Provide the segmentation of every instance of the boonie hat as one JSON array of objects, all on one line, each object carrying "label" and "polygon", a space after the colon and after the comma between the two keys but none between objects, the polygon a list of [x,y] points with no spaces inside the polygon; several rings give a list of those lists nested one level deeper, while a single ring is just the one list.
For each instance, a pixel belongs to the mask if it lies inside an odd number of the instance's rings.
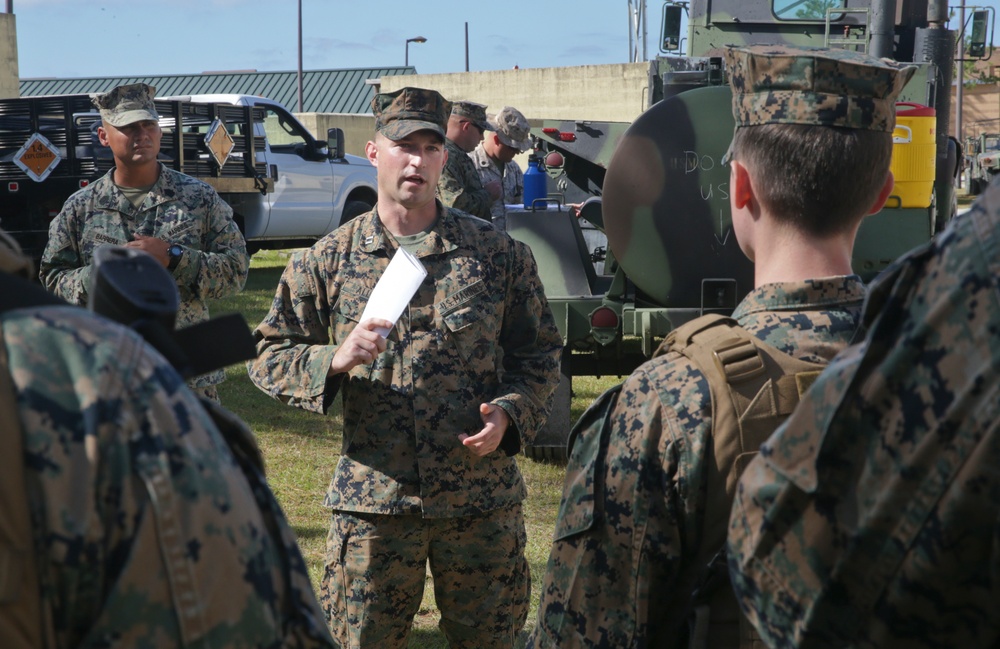
[{"label": "boonie hat", "polygon": [[481,104],[471,101],[461,100],[453,102],[452,114],[467,119],[483,130],[494,130],[494,128],[487,119],[486,112],[486,105]]},{"label": "boonie hat", "polygon": [[423,130],[432,130],[444,140],[449,116],[452,110],[451,103],[444,99],[437,91],[421,88],[405,87],[393,92],[377,94],[372,101],[371,106],[376,119],[376,131],[393,140],[398,140],[416,131]]},{"label": "boonie hat", "polygon": [[505,106],[494,116],[488,118],[491,123],[490,130],[494,131],[502,143],[507,146],[523,152],[531,148],[532,144],[530,136],[530,126],[523,114],[513,107]]},{"label": "boonie hat", "polygon": [[145,83],[137,83],[119,86],[105,93],[92,95],[91,100],[94,106],[98,108],[103,122],[116,127],[122,127],[137,122],[147,120],[159,121],[159,117],[154,105],[155,88]]}]

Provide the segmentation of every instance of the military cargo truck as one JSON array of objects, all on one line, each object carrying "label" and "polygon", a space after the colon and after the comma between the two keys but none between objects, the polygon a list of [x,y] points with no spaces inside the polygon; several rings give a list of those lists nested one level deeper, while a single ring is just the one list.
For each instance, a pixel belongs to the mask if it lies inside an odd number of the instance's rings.
[{"label": "military cargo truck", "polygon": [[[58,213],[69,196],[106,173],[115,165],[111,150],[100,144],[96,132],[101,119],[87,94],[5,99],[0,100],[0,225],[16,239],[27,254],[39,259],[47,240],[49,223]],[[160,159],[165,165],[212,184],[220,194],[232,199],[246,195],[259,197],[273,189],[263,154],[265,146],[263,137],[244,137],[253,133],[253,122],[262,119],[263,113],[247,107],[156,100],[163,130]],[[211,129],[213,138],[205,139]]]},{"label": "military cargo truck", "polygon": [[996,175],[1000,173],[1000,133],[983,133],[976,137],[966,138],[965,149],[965,159],[967,172],[968,194],[975,195],[982,193]]},{"label": "military cargo truck", "polygon": [[[948,7],[943,0],[695,0],[664,5],[663,56],[658,57],[649,85],[649,108],[631,124],[551,119],[532,122],[539,155],[545,162],[556,204],[583,203],[579,218],[570,208],[508,213],[508,233],[532,246],[549,300],[566,343],[556,407],[546,428],[524,453],[534,457],[564,458],[572,378],[581,375],[625,375],[650,357],[672,328],[708,312],[730,313],[753,286],[753,267],[741,252],[732,230],[728,192],[729,170],[721,164],[735,125],[721,51],[728,44],[785,43],[802,46],[848,48],[915,64],[919,69],[900,98],[917,108],[912,122],[895,133],[893,167],[898,187],[883,210],[865,220],[858,236],[853,263],[856,273],[870,279],[894,259],[939,231],[952,213],[959,147],[947,135],[954,35],[947,27]],[[581,218],[606,233],[607,247],[598,256],[582,237]],[[687,38],[666,30],[679,28],[679,11],[688,11]],[[685,43],[689,55],[674,54]],[[600,256],[603,273],[593,266]]]}]

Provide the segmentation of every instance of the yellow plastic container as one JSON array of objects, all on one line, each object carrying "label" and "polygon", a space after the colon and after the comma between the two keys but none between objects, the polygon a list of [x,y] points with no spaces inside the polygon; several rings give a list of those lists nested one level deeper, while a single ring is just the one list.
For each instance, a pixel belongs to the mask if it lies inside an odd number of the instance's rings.
[{"label": "yellow plastic container", "polygon": [[[936,114],[934,108],[908,102],[898,102],[896,124],[893,134],[893,151],[890,168],[895,178],[895,186],[886,207],[926,207],[930,206],[936,170]],[[894,197],[899,199],[898,206]]]}]

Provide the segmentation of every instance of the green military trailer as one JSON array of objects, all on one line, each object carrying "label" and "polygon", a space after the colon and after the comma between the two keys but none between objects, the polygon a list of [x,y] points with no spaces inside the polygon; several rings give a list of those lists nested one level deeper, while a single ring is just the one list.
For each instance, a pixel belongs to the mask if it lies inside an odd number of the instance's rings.
[{"label": "green military trailer", "polygon": [[[742,253],[732,230],[728,193],[729,170],[722,162],[734,129],[730,93],[721,56],[725,44],[786,43],[801,46],[848,48],[915,64],[919,70],[903,92],[898,132],[894,133],[893,168],[898,184],[884,209],[864,221],[857,240],[853,264],[857,274],[870,279],[900,255],[937,233],[954,212],[959,146],[947,133],[954,35],[947,27],[948,6],[941,0],[694,0],[664,5],[663,54],[652,67],[649,107],[632,124],[538,119],[531,129],[556,194],[545,212],[526,210],[508,214],[508,233],[532,247],[549,300],[566,344],[562,365],[563,379],[549,423],[525,453],[536,458],[563,459],[570,425],[569,408],[573,376],[625,375],[652,356],[666,334],[679,325],[708,312],[728,314],[753,287],[753,266]],[[680,14],[687,11],[687,39],[679,36]],[[606,236],[606,244],[594,244],[593,229]],[[690,48],[687,55],[674,54],[682,42]],[[583,203],[579,213],[566,205]]]}]

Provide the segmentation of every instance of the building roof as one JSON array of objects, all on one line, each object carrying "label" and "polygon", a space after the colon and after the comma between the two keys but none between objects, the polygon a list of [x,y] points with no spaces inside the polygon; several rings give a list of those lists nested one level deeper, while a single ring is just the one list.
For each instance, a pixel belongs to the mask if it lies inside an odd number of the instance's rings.
[{"label": "building roof", "polygon": [[[279,102],[292,111],[298,112],[298,88],[297,71],[259,72],[253,69],[195,74],[61,79],[20,79],[20,97],[105,92],[119,85],[142,82],[155,86],[157,96],[170,96],[200,94],[244,94],[264,96]],[[413,67],[303,70],[303,112],[365,114],[371,114],[370,103],[374,92],[368,80],[387,76],[416,74]]]}]

